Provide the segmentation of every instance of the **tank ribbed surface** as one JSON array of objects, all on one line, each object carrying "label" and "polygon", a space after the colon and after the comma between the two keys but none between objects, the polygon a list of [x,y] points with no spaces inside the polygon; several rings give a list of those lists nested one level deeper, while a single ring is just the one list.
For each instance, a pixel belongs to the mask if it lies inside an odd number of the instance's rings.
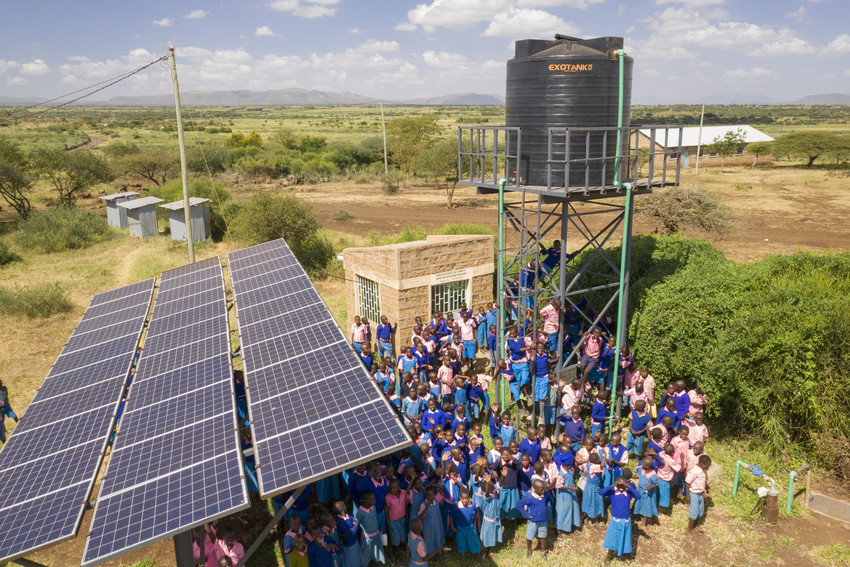
[{"label": "tank ribbed surface", "polygon": [[[619,66],[615,51],[623,47],[623,38],[605,37],[592,39],[521,40],[516,42],[516,56],[507,62],[506,99],[506,126],[522,127],[521,182],[527,185],[547,185],[548,129],[554,127],[617,127]],[[610,156],[616,155],[616,132],[611,131],[604,143],[601,134],[592,134],[589,156],[594,157]],[[633,58],[626,56],[624,60],[624,126],[629,126]],[[585,134],[573,134],[570,140],[570,158],[584,158],[586,144]],[[575,165],[571,165],[569,186],[584,186],[586,182],[584,165]],[[602,162],[591,165],[589,185],[600,185],[602,180]],[[563,135],[553,147],[553,157],[563,159],[565,143]],[[559,173],[553,168],[552,186],[564,186],[562,166]],[[613,178],[613,161],[608,161],[605,172],[605,183],[610,184]]]}]

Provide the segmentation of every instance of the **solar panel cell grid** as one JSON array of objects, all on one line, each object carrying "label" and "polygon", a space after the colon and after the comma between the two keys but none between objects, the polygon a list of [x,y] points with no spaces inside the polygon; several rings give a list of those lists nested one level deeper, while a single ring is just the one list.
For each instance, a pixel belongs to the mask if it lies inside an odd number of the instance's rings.
[{"label": "solar panel cell grid", "polygon": [[160,293],[166,292],[171,293],[179,291],[188,294],[192,293],[190,289],[196,286],[205,286],[209,288],[222,285],[221,274],[221,268],[217,265],[211,266],[205,269],[185,274],[184,275],[161,281],[161,288]]},{"label": "solar panel cell grid", "polygon": [[[138,334],[116,338],[114,341],[103,343],[86,348],[67,353],[63,352],[59,357],[51,370],[51,374],[58,374],[89,365],[94,362],[112,358],[124,354],[134,352],[138,341]],[[138,330],[141,331],[141,322]]]},{"label": "solar panel cell grid", "polygon": [[42,401],[38,397],[29,405],[24,416],[20,421],[28,427],[36,427],[56,421],[63,418],[80,414],[94,408],[105,407],[110,414],[116,410],[125,385],[120,378],[99,383]]},{"label": "solar panel cell grid", "polygon": [[125,351],[117,356],[92,364],[73,369],[63,373],[51,372],[38,391],[40,398],[51,398],[70,390],[86,386],[103,381],[104,377],[109,378],[126,376],[129,371],[131,360]]},{"label": "solar panel cell grid", "polygon": [[411,443],[408,435],[367,373],[306,276],[293,276],[295,270],[303,272],[289,249],[280,240],[228,255],[233,284],[257,459],[261,495],[270,496],[372,458],[392,452]]},{"label": "solar panel cell grid", "polygon": [[74,331],[74,335],[96,331],[103,327],[131,320],[135,320],[146,315],[149,308],[149,303],[137,303],[115,311],[97,316],[89,316],[87,311]]},{"label": "solar panel cell grid", "polygon": [[220,261],[218,257],[213,257],[208,259],[189,264],[163,272],[161,275],[161,283],[164,284],[170,280],[189,274],[197,274],[211,268],[220,268]]},{"label": "solar panel cell grid", "polygon": [[149,352],[153,352],[157,353],[172,349],[177,345],[186,345],[214,337],[223,335],[228,332],[227,321],[222,317],[218,317],[198,324],[185,326],[169,331],[165,331],[147,338],[145,344],[145,349]]},{"label": "solar panel cell grid", "polygon": [[184,393],[189,392],[230,379],[231,375],[230,359],[229,355],[224,354],[218,357],[178,368],[152,379],[144,379],[134,381],[131,396],[131,404],[133,408],[143,408]]},{"label": "solar panel cell grid", "polygon": [[141,294],[150,294],[150,288],[153,284],[153,279],[148,279],[136,283],[95,295],[90,302],[90,306],[94,307],[104,303],[130,297],[134,297]]},{"label": "solar panel cell grid", "polygon": [[226,310],[223,300],[197,307],[188,309],[162,317],[157,316],[149,322],[148,336],[155,336],[163,332],[167,332],[178,328],[197,324],[221,316]]},{"label": "solar panel cell grid", "polygon": [[96,439],[100,439],[112,421],[112,412],[95,409],[76,416],[67,418],[64,422],[53,422],[53,427],[44,426],[36,428],[25,428],[21,426],[15,430],[15,434],[11,436],[0,454],[0,470],[4,470],[12,466],[22,463],[26,463],[42,455],[60,451],[75,444],[80,444]]},{"label": "solar panel cell grid", "polygon": [[[185,302],[190,299],[194,304],[200,305],[221,299],[221,281],[219,275],[218,280],[218,286],[210,286],[206,281],[195,283],[179,288],[175,288],[164,291],[160,291],[157,296],[157,309],[163,309],[166,307],[173,312],[177,312],[181,309],[175,307],[171,304]],[[158,313],[162,315],[163,311]]]},{"label": "solar panel cell grid", "polygon": [[220,335],[172,349],[152,356],[142,357],[139,364],[139,374],[144,369],[143,377],[152,377],[167,373],[176,368],[199,362],[217,356],[226,351],[229,347],[228,337]]},{"label": "solar panel cell grid", "polygon": [[139,332],[139,324],[137,320],[131,320],[122,322],[100,329],[84,333],[76,334],[68,340],[64,348],[63,353],[68,353],[107,342],[113,341],[117,338],[127,336],[131,336],[137,339]]}]

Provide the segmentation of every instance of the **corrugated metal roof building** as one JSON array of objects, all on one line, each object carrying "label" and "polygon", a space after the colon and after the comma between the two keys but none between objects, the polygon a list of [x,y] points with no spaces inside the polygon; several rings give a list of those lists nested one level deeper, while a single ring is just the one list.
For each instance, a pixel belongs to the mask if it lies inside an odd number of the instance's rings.
[{"label": "corrugated metal roof building", "polygon": [[133,200],[140,194],[136,192],[123,192],[100,197],[100,199],[106,201],[107,211],[107,219],[109,226],[121,228],[128,228],[127,211],[125,208],[117,206],[121,203]]},{"label": "corrugated metal roof building", "polygon": [[127,210],[128,227],[131,235],[143,238],[157,236],[159,233],[156,214],[156,205],[165,200],[151,196],[121,203],[117,206]]},{"label": "corrugated metal roof building", "polygon": [[[190,197],[190,218],[193,241],[197,242],[205,240],[209,237],[211,232],[210,223],[210,209],[206,204],[210,200],[205,198]],[[161,206],[169,211],[169,224],[172,239],[187,242],[187,236],[184,209],[184,202],[181,200],[161,205]]]}]

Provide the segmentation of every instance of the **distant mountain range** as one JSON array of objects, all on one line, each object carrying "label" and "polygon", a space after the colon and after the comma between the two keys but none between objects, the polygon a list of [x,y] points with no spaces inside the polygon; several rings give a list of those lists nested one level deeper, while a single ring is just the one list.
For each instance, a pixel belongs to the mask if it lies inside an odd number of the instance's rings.
[{"label": "distant mountain range", "polygon": [[[239,90],[229,91],[188,91],[181,93],[182,104],[196,106],[302,105],[331,105],[374,104],[378,102],[376,98],[348,92],[334,92],[293,88],[276,90],[260,91]],[[788,104],[811,105],[850,105],[850,95],[836,93],[805,96],[797,101],[782,101],[763,95],[748,95],[737,93],[716,93],[689,104]],[[385,104],[407,105],[450,106],[477,105],[504,105],[504,97],[497,95],[463,92],[439,96],[402,100],[384,100]],[[87,100],[80,104],[120,106],[168,106],[173,104],[173,94],[118,96],[106,100],[96,101]],[[47,99],[41,97],[21,98],[0,95],[0,104],[13,105],[37,104]],[[632,104],[687,104],[687,102],[672,100],[649,103],[635,99]]]}]

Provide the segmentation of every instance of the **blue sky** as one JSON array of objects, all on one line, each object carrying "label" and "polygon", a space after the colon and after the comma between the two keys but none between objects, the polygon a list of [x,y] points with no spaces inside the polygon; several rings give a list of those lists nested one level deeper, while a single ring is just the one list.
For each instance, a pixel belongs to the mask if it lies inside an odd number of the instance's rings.
[{"label": "blue sky", "polygon": [[[292,87],[351,92],[397,100],[467,91],[504,95],[505,61],[512,56],[512,41],[525,38],[549,38],[556,32],[584,37],[608,35],[626,37],[626,51],[635,58],[633,103],[697,102],[721,93],[766,96],[778,101],[794,100],[804,95],[837,92],[850,94],[850,2],[846,0],[443,0],[275,0],[263,2],[174,0],[167,2],[0,0],[0,95],[15,97],[54,97],[132,70],[165,54],[169,43],[175,46],[182,90],[265,90]],[[169,72],[159,64],[93,97],[100,101],[116,95],[169,93]]]}]

